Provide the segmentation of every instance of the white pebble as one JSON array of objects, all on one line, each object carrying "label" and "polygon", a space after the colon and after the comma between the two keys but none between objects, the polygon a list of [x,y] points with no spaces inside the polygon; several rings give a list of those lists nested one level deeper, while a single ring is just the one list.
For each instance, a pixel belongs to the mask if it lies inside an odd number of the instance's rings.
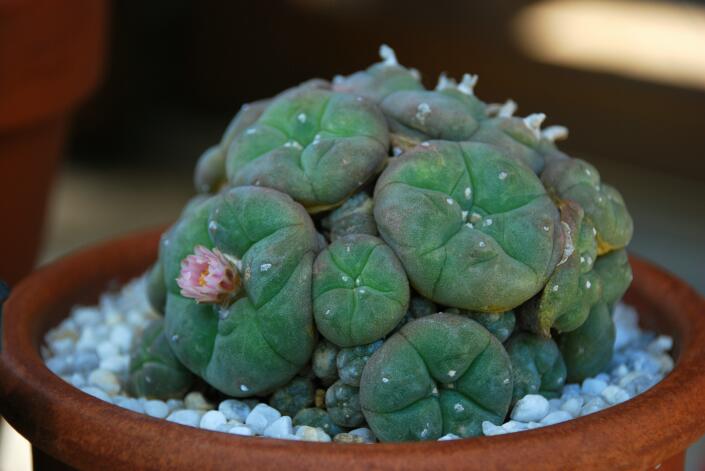
[{"label": "white pebble", "polygon": [[115,356],[120,353],[117,347],[112,343],[108,341],[103,341],[97,346],[96,351],[101,360]]},{"label": "white pebble", "polygon": [[66,360],[62,357],[52,357],[47,360],[45,364],[46,364],[47,368],[57,375],[61,375],[69,373],[69,366]]},{"label": "white pebble", "polygon": [[94,307],[76,307],[73,311],[71,318],[78,324],[81,326],[95,325],[101,321],[102,317],[100,310]]},{"label": "white pebble", "polygon": [[560,409],[569,413],[574,417],[579,417],[580,413],[584,400],[582,396],[578,396],[574,397],[570,397],[561,405]]},{"label": "white pebble", "polygon": [[80,388],[86,385],[86,380],[85,378],[82,374],[78,373],[74,373],[68,378],[68,382],[69,382],[75,387]]},{"label": "white pebble", "polygon": [[200,428],[210,430],[215,430],[221,425],[225,424],[227,421],[225,415],[218,411],[214,410],[210,410],[204,414],[201,418],[199,425]]},{"label": "white pebble", "polygon": [[498,426],[493,423],[489,421],[482,421],[482,430],[484,435],[489,436],[498,435],[507,433],[507,431],[500,426]]},{"label": "white pebble", "polygon": [[254,434],[253,430],[249,427],[245,425],[236,425],[234,426],[228,430],[228,433],[237,435],[246,436],[253,436]]},{"label": "white pebble", "polygon": [[600,379],[592,378],[588,378],[583,381],[582,386],[582,390],[583,394],[595,395],[596,396],[601,394],[602,390],[607,387],[607,383]]},{"label": "white pebble", "polygon": [[263,431],[263,435],[267,437],[276,438],[284,438],[288,436],[293,434],[293,430],[291,417],[287,416],[282,416],[273,422]]},{"label": "white pebble", "polygon": [[358,436],[362,438],[365,443],[373,443],[377,440],[374,434],[369,428],[365,427],[354,429],[349,432],[348,433],[354,436]]},{"label": "white pebble", "polygon": [[275,409],[265,404],[258,404],[250,413],[247,417],[245,423],[247,425],[257,434],[262,434],[268,426],[281,417],[281,414]]},{"label": "white pebble", "polygon": [[579,384],[574,383],[570,383],[565,385],[562,392],[562,398],[565,398],[573,396],[580,396],[581,392],[581,388]]},{"label": "white pebble", "polygon": [[188,409],[205,410],[203,411],[213,409],[213,407],[204,397],[200,392],[189,392],[184,399],[185,407]]},{"label": "white pebble", "polygon": [[113,372],[101,369],[97,369],[90,373],[88,377],[88,383],[101,389],[109,394],[117,394],[120,390],[120,385],[117,378]]},{"label": "white pebble", "polygon": [[604,399],[611,405],[617,404],[625,401],[630,399],[630,395],[623,389],[615,385],[610,385],[602,390],[601,394]]},{"label": "white pebble", "polygon": [[568,412],[562,410],[558,410],[550,413],[544,417],[540,422],[544,425],[551,425],[566,421],[572,419],[573,415]]},{"label": "white pebble", "polygon": [[183,401],[178,399],[168,399],[166,402],[170,412],[177,410],[183,409],[185,405]]},{"label": "white pebble", "polygon": [[549,413],[549,402],[545,397],[535,394],[529,394],[518,400],[511,413],[511,418],[517,421],[524,422],[535,421],[539,421]]},{"label": "white pebble", "polygon": [[462,438],[452,433],[449,433],[439,438],[438,441],[442,441],[455,440]]},{"label": "white pebble", "polygon": [[526,430],[528,429],[528,424],[523,421],[511,420],[502,425],[502,429],[507,432],[511,433]]},{"label": "white pebble", "polygon": [[110,335],[110,342],[117,347],[120,351],[124,353],[129,351],[131,347],[132,343],[133,334],[131,330],[123,324],[119,324],[114,327],[113,328]]},{"label": "white pebble", "polygon": [[144,405],[144,409],[146,414],[152,417],[159,418],[166,418],[169,413],[169,408],[167,404],[160,400],[147,400]]},{"label": "white pebble", "polygon": [[99,368],[118,374],[122,373],[128,370],[129,364],[129,357],[126,355],[117,355],[100,360]]},{"label": "white pebble", "polygon": [[100,389],[92,386],[86,386],[79,389],[83,390],[82,391],[93,396],[106,402],[113,403],[110,397],[107,393]]},{"label": "white pebble", "polygon": [[673,346],[673,340],[670,336],[660,335],[653,341],[648,345],[647,349],[649,353],[656,354],[661,354],[671,350]]},{"label": "white pebble", "polygon": [[79,372],[86,373],[98,368],[100,360],[98,356],[95,352],[91,351],[82,351],[74,354],[73,361],[73,365],[74,371]]},{"label": "white pebble", "polygon": [[189,426],[194,427],[198,427],[199,425],[202,413],[199,411],[188,409],[181,409],[183,410],[178,410],[170,414],[166,419],[166,420],[180,424]]},{"label": "white pebble", "polygon": [[53,353],[58,356],[64,356],[68,355],[73,352],[76,344],[76,342],[73,338],[65,337],[64,338],[60,338],[48,343]]},{"label": "white pebble", "polygon": [[308,426],[298,426],[294,432],[295,436],[302,440],[306,441],[317,442],[331,442],[332,440],[330,436],[324,431],[320,428],[316,428]]},{"label": "white pebble", "polygon": [[115,400],[115,404],[121,407],[132,411],[137,413],[144,414],[145,410],[142,404],[137,399],[126,397],[124,397],[117,400]]},{"label": "white pebble", "polygon": [[223,401],[219,404],[218,409],[229,420],[235,420],[241,423],[245,423],[247,417],[251,410],[250,406],[244,402],[234,399],[228,399]]},{"label": "white pebble", "polygon": [[557,399],[553,398],[555,399],[549,399],[549,413],[552,412],[558,411],[563,403],[562,399]]},{"label": "white pebble", "polygon": [[600,397],[596,397],[591,399],[582,407],[581,412],[582,416],[586,415],[605,409],[609,405]]}]

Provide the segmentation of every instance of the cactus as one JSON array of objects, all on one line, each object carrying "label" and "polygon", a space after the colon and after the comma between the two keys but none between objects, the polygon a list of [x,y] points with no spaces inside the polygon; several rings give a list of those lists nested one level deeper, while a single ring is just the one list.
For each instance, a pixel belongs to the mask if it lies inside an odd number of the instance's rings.
[{"label": "cactus", "polygon": [[233,185],[260,185],[277,189],[289,194],[311,212],[317,212],[339,205],[379,171],[385,162],[389,140],[388,131],[381,111],[369,100],[323,89],[297,88],[274,99],[254,124],[234,138],[227,151],[226,168],[229,182]]},{"label": "cactus", "polygon": [[324,339],[322,339],[317,345],[313,353],[312,360],[312,370],[314,375],[321,380],[324,385],[330,385],[338,379],[338,373],[336,361],[339,349],[336,345]]},{"label": "cactus", "polygon": [[512,363],[513,381],[514,386],[513,395],[513,403],[527,394],[541,394],[548,398],[559,396],[567,375],[565,362],[556,344],[552,339],[548,339],[526,332],[521,332],[514,335],[507,341],[506,348]]},{"label": "cactus", "polygon": [[[451,432],[464,438],[480,434],[482,422],[503,423],[510,405],[525,394],[557,395],[566,381],[578,381],[603,371],[611,360],[615,328],[610,314],[633,278],[626,251],[634,226],[619,192],[603,182],[594,166],[563,153],[554,142],[568,135],[562,126],[541,127],[545,115],[514,116],[516,103],[486,104],[475,95],[476,76],[465,74],[459,82],[442,75],[434,90],[425,89],[416,70],[400,66],[392,49],[381,47],[382,62],[331,82],[315,79],[241,108],[218,143],[205,151],[197,163],[194,179],[198,193],[162,237],[158,259],[148,273],[147,294],[154,309],[164,313],[163,331],[146,330],[129,381],[139,394],[175,396],[194,375],[224,394],[241,398],[268,397],[271,405],[294,417],[294,424],[321,427],[332,437],[352,427],[369,426],[381,441],[433,440]],[[160,375],[157,385],[146,380],[152,373]]]},{"label": "cactus", "polygon": [[450,432],[463,437],[481,434],[481,422],[486,420],[500,424],[506,415],[512,395],[512,377],[510,360],[501,343],[479,324],[464,316],[440,313],[416,320],[406,325],[396,334],[389,338],[371,358],[363,371],[360,389],[360,402],[365,418],[377,437],[383,441],[434,440]]},{"label": "cactus", "polygon": [[[310,291],[314,247],[316,243],[314,226],[304,209],[284,194],[269,189],[253,187],[238,187],[205,200],[184,215],[161,244],[167,288],[166,329],[171,348],[183,364],[221,392],[237,397],[243,397],[270,392],[290,380],[308,361],[314,345]],[[215,247],[235,262],[229,269],[241,273],[242,285],[236,296],[222,303],[202,302],[185,296],[175,280],[183,278],[182,262],[196,246]]]},{"label": "cactus", "polygon": [[193,381],[193,376],[178,360],[169,347],[168,342],[164,335],[164,320],[154,320],[146,327],[136,347],[131,353],[127,389],[133,394],[139,397],[147,397],[160,399],[181,398],[190,387]]},{"label": "cactus", "polygon": [[343,429],[334,422],[332,420],[327,411],[319,408],[307,408],[299,411],[293,418],[293,425],[298,426],[304,425],[323,429],[327,434],[332,436],[343,432]]},{"label": "cactus", "polygon": [[467,312],[465,313],[474,320],[479,323],[484,327],[501,342],[504,343],[511,335],[514,331],[516,324],[516,317],[514,311],[508,311],[501,313]]},{"label": "cactus", "polygon": [[354,234],[336,240],[316,258],[314,265],[313,286],[313,306],[317,328],[324,337],[339,346],[344,347],[368,344],[384,336],[394,328],[406,312],[409,298],[408,282],[403,267],[389,247],[381,239],[363,234]]},{"label": "cactus", "polygon": [[365,421],[360,407],[359,396],[359,388],[346,384],[339,380],[327,389],[325,397],[326,409],[332,421],[336,424],[342,427],[353,428],[359,426]]},{"label": "cactus", "polygon": [[633,231],[633,223],[620,193],[614,188],[601,182],[600,175],[595,167],[580,159],[563,158],[555,160],[546,166],[541,178],[548,191],[556,198],[563,200],[572,200],[579,204],[596,230],[598,256],[617,249],[624,248],[631,239]]},{"label": "cactus", "polygon": [[269,400],[269,404],[276,409],[283,415],[294,417],[301,410],[313,405],[315,392],[313,383],[310,379],[299,376],[290,381],[288,384],[280,388],[273,393]]},{"label": "cactus", "polygon": [[519,308],[520,322],[523,328],[548,338],[551,336],[551,329],[561,332],[568,332],[577,328],[586,320],[592,306],[601,299],[603,286],[600,277],[592,271],[597,249],[597,244],[593,226],[584,216],[583,210],[577,203],[566,201],[560,205],[561,219],[564,241],[564,249],[562,257],[541,293]]},{"label": "cactus", "polygon": [[375,191],[375,217],[381,236],[395,252],[403,264],[413,287],[424,296],[438,303],[473,311],[502,312],[513,309],[533,296],[543,287],[558,261],[561,253],[558,212],[537,177],[529,170],[486,144],[434,141],[394,159],[378,180]]},{"label": "cactus", "polygon": [[577,329],[557,337],[557,342],[567,368],[567,381],[572,382],[579,382],[586,378],[598,374],[608,365],[612,355],[615,338],[615,327],[607,304],[603,302],[597,302],[592,308],[586,321]]},{"label": "cactus", "polygon": [[338,354],[336,359],[336,363],[340,380],[344,383],[352,386],[359,387],[360,383],[360,379],[364,368],[372,354],[381,347],[383,341],[376,341],[371,344],[341,349]]},{"label": "cactus", "polygon": [[373,211],[373,201],[368,194],[363,191],[347,199],[343,205],[331,212],[322,222],[323,227],[329,230],[331,242],[346,235],[357,234],[365,234],[377,236],[378,232],[374,218]]}]

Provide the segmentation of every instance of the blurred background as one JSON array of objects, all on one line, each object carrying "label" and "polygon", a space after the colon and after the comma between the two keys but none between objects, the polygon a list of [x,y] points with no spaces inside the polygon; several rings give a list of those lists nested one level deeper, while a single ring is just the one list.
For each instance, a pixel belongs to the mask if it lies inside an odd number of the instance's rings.
[{"label": "blurred background", "polygon": [[[631,251],[659,263],[705,294],[705,1],[496,0],[491,2],[396,0],[278,0],[241,2],[168,0],[105,2],[97,0],[0,0],[0,210],[5,216],[2,231],[22,238],[5,244],[3,252],[24,252],[24,261],[4,260],[0,277],[14,283],[34,263],[45,263],[79,247],[132,231],[173,221],[193,191],[192,170],[199,153],[216,142],[242,103],[269,96],[311,77],[327,78],[360,70],[376,60],[380,43],[392,45],[401,63],[419,69],[427,86],[433,87],[440,71],[459,78],[464,71],[480,75],[476,94],[488,103],[514,98],[522,115],[540,111],[548,115],[546,123],[568,126],[571,136],[560,148],[595,164],[605,180],[621,190],[636,223]],[[25,470],[30,466],[28,446],[6,426],[0,437],[0,470]],[[12,24],[26,6],[49,26],[41,29],[33,19],[17,30]],[[688,470],[704,469],[703,446],[689,452]],[[69,90],[61,103],[54,103],[55,81]],[[35,38],[48,30],[50,47]],[[38,221],[12,224],[31,213]],[[42,236],[36,240],[16,226]],[[12,159],[20,155],[23,171]],[[65,57],[51,52],[61,46]],[[19,209],[7,205],[19,201]]]}]

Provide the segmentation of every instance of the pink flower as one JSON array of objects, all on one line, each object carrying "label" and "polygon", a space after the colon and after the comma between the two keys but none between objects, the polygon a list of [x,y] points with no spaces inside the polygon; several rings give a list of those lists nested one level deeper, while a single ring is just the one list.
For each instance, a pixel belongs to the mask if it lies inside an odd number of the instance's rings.
[{"label": "pink flower", "polygon": [[180,275],[176,281],[181,290],[182,296],[194,299],[200,303],[224,303],[240,289],[241,283],[238,271],[231,261],[216,248],[212,251],[200,245],[195,247],[194,254],[187,256],[181,263]]}]

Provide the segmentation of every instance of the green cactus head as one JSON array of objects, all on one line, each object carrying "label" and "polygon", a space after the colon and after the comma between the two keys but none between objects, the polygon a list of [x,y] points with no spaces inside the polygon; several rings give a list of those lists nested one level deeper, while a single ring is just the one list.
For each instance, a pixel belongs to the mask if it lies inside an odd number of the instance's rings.
[{"label": "green cactus head", "polygon": [[382,441],[434,440],[450,432],[462,437],[480,435],[482,421],[502,422],[508,410],[512,395],[512,375],[509,357],[499,341],[480,325],[464,316],[440,313],[416,320],[408,324],[386,341],[382,347],[372,356],[364,369],[360,385],[360,402],[365,418],[377,437]]},{"label": "green cactus head", "polygon": [[338,76],[333,80],[333,89],[339,92],[362,96],[379,103],[388,95],[396,91],[405,90],[422,90],[423,86],[420,81],[419,73],[414,69],[408,69],[400,65],[393,50],[386,45],[382,45],[379,52],[383,62],[374,64],[366,70],[358,72],[346,77]]},{"label": "green cactus head", "polygon": [[440,304],[474,311],[503,312],[513,309],[533,296],[545,285],[562,252],[558,212],[537,177],[529,169],[504,155],[495,148],[484,144],[434,141],[394,159],[378,180],[375,192],[375,217],[381,236],[395,252],[403,264],[412,285],[420,294]]},{"label": "green cactus head", "polygon": [[234,186],[257,185],[276,189],[288,194],[311,212],[317,212],[339,205],[379,171],[385,161],[389,144],[389,137],[384,117],[376,105],[367,99],[319,88],[297,87],[277,97],[251,126],[234,138],[227,150],[226,167],[229,183]]},{"label": "green cactus head", "polygon": [[[311,300],[311,274],[316,238],[315,229],[306,211],[287,196],[274,190],[255,187],[238,187],[195,204],[189,209],[163,239],[161,252],[167,289],[166,318],[166,332],[171,348],[184,365],[220,391],[236,397],[243,397],[270,392],[290,380],[308,361],[314,345]],[[216,250],[231,263],[228,269],[238,275],[241,285],[235,296],[225,299],[193,298],[177,280],[184,280],[187,260],[197,247]],[[198,280],[190,280],[196,290],[209,275],[206,267]]]},{"label": "green cactus head", "polygon": [[160,399],[181,398],[190,388],[194,378],[191,372],[186,369],[174,355],[164,334],[164,321],[160,319],[151,322],[144,331],[138,343],[131,354],[127,389],[136,396]]},{"label": "green cactus head", "polygon": [[596,168],[581,159],[554,159],[543,171],[541,178],[545,186],[554,197],[560,200],[572,200],[579,204],[584,211],[586,217],[595,226],[597,241],[597,253],[601,255],[613,250],[625,247],[631,239],[633,231],[633,223],[622,197],[617,190],[601,181],[600,176]]},{"label": "green cactus head", "polygon": [[564,385],[567,375],[565,362],[555,342],[549,338],[545,338],[526,332],[520,332],[513,335],[506,343],[506,348],[512,363],[513,379],[514,388],[513,393],[513,403],[528,394],[540,394],[549,398],[559,396]]},{"label": "green cactus head", "polygon": [[559,205],[561,216],[562,234],[564,241],[564,248],[562,257],[541,293],[519,308],[520,322],[523,328],[547,338],[551,337],[551,329],[561,332],[567,332],[576,329],[586,320],[592,306],[602,298],[602,280],[592,270],[596,254],[597,244],[594,227],[584,216],[582,208],[576,202],[566,201]]},{"label": "green cactus head", "polygon": [[324,337],[341,347],[368,344],[384,336],[394,328],[406,312],[409,300],[409,286],[404,269],[392,250],[381,239],[363,234],[353,234],[336,240],[318,255],[314,264],[313,291],[313,305],[317,328]]}]

